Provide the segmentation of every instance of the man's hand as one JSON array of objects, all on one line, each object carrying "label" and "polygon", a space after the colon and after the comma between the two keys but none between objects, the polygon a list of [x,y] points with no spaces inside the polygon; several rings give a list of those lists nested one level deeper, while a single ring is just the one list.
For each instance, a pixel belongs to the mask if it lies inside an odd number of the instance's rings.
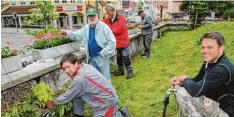
[{"label": "man's hand", "polygon": [[144,27],[140,25],[137,27],[141,29]]},{"label": "man's hand", "polygon": [[62,29],[58,32],[64,37],[67,37],[66,30]]},{"label": "man's hand", "polygon": [[174,77],[170,79],[170,83],[173,85],[180,85],[181,86],[183,82],[177,77]]},{"label": "man's hand", "polygon": [[182,76],[177,77],[183,82],[185,78],[187,78],[189,77],[184,75]]},{"label": "man's hand", "polygon": [[174,77],[170,79],[170,83],[173,85],[180,85],[180,87],[183,83],[184,79],[188,77],[189,76],[182,75],[184,76]]},{"label": "man's hand", "polygon": [[54,108],[56,106],[56,102],[54,101],[48,101],[47,104],[47,108],[50,109]]}]

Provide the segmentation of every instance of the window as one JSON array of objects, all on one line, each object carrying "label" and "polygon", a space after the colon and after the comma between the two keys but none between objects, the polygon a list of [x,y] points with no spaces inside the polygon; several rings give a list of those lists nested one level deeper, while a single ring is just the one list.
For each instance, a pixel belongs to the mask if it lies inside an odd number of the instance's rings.
[{"label": "window", "polygon": [[75,3],[75,0],[71,0],[71,3]]},{"label": "window", "polygon": [[82,3],[82,0],[77,0],[78,3]]},{"label": "window", "polygon": [[25,1],[23,0],[21,0],[20,4],[23,5],[25,5]]},{"label": "window", "polygon": [[67,3],[67,0],[62,0],[62,3]]},{"label": "window", "polygon": [[35,1],[33,0],[31,0],[30,3],[30,5],[35,5]]},{"label": "window", "polygon": [[11,3],[11,5],[16,5],[16,0],[12,0]]},{"label": "window", "polygon": [[56,0],[53,2],[58,3],[59,3],[59,0]]}]

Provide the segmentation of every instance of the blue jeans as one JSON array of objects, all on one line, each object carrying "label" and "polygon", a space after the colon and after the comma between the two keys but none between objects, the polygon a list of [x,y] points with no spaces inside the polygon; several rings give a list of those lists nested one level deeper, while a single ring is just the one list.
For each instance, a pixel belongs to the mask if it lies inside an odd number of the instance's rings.
[{"label": "blue jeans", "polygon": [[105,78],[109,81],[111,81],[110,74],[110,59],[106,58],[103,58],[99,56],[95,57],[91,57],[90,60],[90,64],[95,67],[98,71],[102,73]]}]

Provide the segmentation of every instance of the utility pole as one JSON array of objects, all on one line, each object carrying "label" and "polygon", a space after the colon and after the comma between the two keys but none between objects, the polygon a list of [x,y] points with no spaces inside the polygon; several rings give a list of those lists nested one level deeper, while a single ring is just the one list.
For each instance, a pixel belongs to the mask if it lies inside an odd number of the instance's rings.
[{"label": "utility pole", "polygon": [[17,18],[18,17],[16,12],[12,12],[14,13],[12,15],[15,21],[17,31],[18,33],[18,29]]}]

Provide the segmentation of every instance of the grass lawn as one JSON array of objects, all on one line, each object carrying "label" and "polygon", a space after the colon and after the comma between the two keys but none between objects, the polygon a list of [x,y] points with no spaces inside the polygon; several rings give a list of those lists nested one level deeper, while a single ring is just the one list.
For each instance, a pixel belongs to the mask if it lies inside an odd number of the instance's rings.
[{"label": "grass lawn", "polygon": [[[203,26],[195,30],[191,31],[173,32],[169,32],[158,41],[152,42],[152,53],[150,58],[145,60],[139,55],[135,57],[132,62],[134,70],[134,79],[126,80],[126,76],[116,77],[113,76],[112,79],[113,84],[116,89],[120,99],[120,106],[125,105],[127,106],[132,116],[133,117],[161,117],[163,108],[163,102],[165,94],[168,88],[170,88],[169,79],[176,75],[184,75],[195,76],[200,68],[203,61],[200,55],[200,47],[197,43],[203,33],[208,32],[215,31],[220,32],[224,35],[226,42],[226,54],[229,59],[234,63],[234,22],[225,23],[209,24]],[[177,117],[177,107],[175,99],[173,95],[171,95],[170,102],[167,109],[167,117]]]},{"label": "grass lawn", "polygon": [[[129,110],[132,117],[161,117],[163,109],[164,103],[163,103],[165,95],[167,89],[171,87],[169,83],[169,79],[174,76],[185,75],[191,76],[195,76],[200,68],[203,61],[200,55],[200,45],[197,44],[202,34],[206,32],[221,32],[224,36],[226,43],[226,48],[225,52],[227,57],[234,63],[234,22],[223,22],[225,23],[209,24],[203,25],[203,26],[192,31],[168,32],[165,36],[161,37],[159,41],[152,42],[151,58],[147,59],[143,59],[140,55],[134,57],[132,61],[133,66],[134,70],[134,78],[126,81],[126,75],[118,77],[112,75],[112,83],[114,86],[120,99],[120,106],[126,105]],[[176,101],[173,95],[171,95],[169,104],[167,110],[167,117],[177,117],[177,111],[178,109]],[[86,117],[91,117],[92,113],[90,109],[86,109],[85,113]]]}]

